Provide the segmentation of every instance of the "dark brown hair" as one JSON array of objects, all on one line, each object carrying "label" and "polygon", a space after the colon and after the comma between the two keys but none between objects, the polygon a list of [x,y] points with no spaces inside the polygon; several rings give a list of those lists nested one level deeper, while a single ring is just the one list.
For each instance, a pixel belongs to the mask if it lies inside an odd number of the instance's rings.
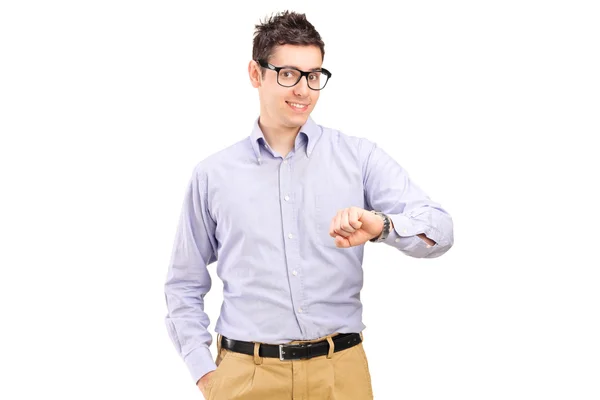
[{"label": "dark brown hair", "polygon": [[307,20],[305,14],[300,14],[295,12],[285,11],[267,18],[259,24],[255,26],[252,57],[253,60],[268,60],[274,51],[276,46],[288,44],[295,45],[313,45],[318,47],[321,51],[322,59],[324,59],[324,43],[319,34],[312,24]]}]

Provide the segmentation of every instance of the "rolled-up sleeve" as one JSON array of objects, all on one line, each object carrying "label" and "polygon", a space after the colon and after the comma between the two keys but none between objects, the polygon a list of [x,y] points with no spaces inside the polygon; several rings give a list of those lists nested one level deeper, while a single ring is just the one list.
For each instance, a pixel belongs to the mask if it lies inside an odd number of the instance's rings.
[{"label": "rolled-up sleeve", "polygon": [[[368,209],[383,212],[391,218],[394,226],[384,243],[394,247],[411,257],[420,258],[433,258],[438,257],[447,252],[452,246],[454,241],[453,232],[453,221],[448,212],[438,203],[434,201],[414,182],[410,178],[407,172],[391,157],[382,149],[375,144],[366,139],[361,139],[359,146],[359,157],[362,163],[365,194],[365,199]],[[418,234],[423,234],[435,242],[434,246],[428,244],[418,236]]]},{"label": "rolled-up sleeve", "polygon": [[186,191],[164,288],[168,313],[165,318],[168,333],[175,347],[187,366],[195,383],[205,374],[217,368],[209,348],[213,339],[207,329],[210,322],[208,315],[204,311],[204,297],[211,289],[211,278],[206,266],[217,260],[215,232],[216,225],[207,210],[206,197],[206,175],[198,165],[195,169]]}]

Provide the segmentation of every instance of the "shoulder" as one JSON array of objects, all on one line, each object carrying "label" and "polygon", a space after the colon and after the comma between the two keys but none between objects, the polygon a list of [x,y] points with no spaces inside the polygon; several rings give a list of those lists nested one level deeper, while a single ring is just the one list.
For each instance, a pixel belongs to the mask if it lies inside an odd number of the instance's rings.
[{"label": "shoulder", "polygon": [[222,171],[227,168],[229,168],[232,161],[234,161],[249,157],[252,153],[252,148],[249,137],[246,137],[208,156],[196,163],[194,170],[194,174],[198,175],[198,177],[206,177],[217,171]]},{"label": "shoulder", "polygon": [[376,145],[377,144],[362,135],[348,130],[343,130],[322,126],[321,126],[323,134],[323,139],[331,144],[337,151],[344,150],[344,149],[350,151],[358,157],[363,158],[372,152]]}]

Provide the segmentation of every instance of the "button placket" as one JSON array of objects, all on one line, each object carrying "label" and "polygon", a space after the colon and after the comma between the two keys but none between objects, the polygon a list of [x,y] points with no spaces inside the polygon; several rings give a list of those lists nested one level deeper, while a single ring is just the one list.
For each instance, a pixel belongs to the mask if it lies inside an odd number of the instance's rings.
[{"label": "button placket", "polygon": [[[305,314],[306,312],[303,295],[303,285],[299,271],[299,249],[302,238],[298,230],[297,219],[298,221],[297,208],[295,202],[292,173],[293,173],[292,163],[290,158],[286,158],[281,162],[279,173],[280,178],[279,183],[280,205],[285,241],[284,246],[287,271],[288,271],[290,290],[293,306],[297,316]],[[305,329],[301,321],[298,320],[300,330],[305,334]]]}]

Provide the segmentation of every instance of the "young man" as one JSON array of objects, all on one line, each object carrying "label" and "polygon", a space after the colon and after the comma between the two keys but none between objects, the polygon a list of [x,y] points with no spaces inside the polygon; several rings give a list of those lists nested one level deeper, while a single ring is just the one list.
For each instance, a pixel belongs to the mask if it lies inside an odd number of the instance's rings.
[{"label": "young man", "polygon": [[[165,288],[168,313],[166,320],[169,334],[203,395],[210,400],[369,399],[373,397],[366,355],[362,345],[362,308],[360,297],[364,243],[368,241],[385,243],[413,257],[439,257],[453,245],[453,227],[451,217],[408,178],[406,171],[372,142],[318,125],[309,117],[332,74],[323,67],[324,41],[303,14],[283,12],[256,26],[252,59],[248,66],[249,77],[260,98],[260,114],[249,137],[197,164],[184,203]],[[203,300],[212,283],[206,266],[218,260],[217,273],[224,283],[223,302],[216,328],[218,353],[215,362],[209,350],[212,339]]]}]

